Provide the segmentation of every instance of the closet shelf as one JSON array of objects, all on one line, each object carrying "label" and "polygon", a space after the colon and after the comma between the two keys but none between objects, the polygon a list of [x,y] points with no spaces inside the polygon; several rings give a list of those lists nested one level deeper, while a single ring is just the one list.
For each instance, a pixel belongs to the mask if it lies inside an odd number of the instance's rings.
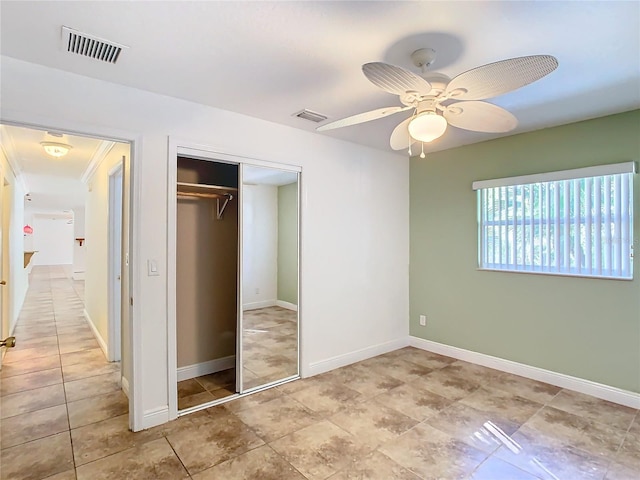
[{"label": "closet shelf", "polygon": [[203,184],[198,184],[182,182],[177,182],[178,193],[190,193],[211,194],[221,196],[227,193],[237,192],[239,190],[237,188]]},{"label": "closet shelf", "polygon": [[[221,220],[224,212],[228,204],[234,197],[231,192],[237,192],[238,188],[211,185],[187,183],[183,182],[177,182],[177,197],[207,198],[216,199],[216,207],[215,212],[217,220]],[[221,198],[225,201],[221,204],[220,202]]]}]

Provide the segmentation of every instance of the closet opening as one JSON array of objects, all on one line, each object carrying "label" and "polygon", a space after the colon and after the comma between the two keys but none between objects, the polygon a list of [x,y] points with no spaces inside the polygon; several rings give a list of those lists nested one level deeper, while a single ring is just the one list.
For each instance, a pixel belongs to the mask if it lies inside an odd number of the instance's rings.
[{"label": "closet opening", "polygon": [[175,389],[170,395],[170,417],[174,418],[279,385],[299,378],[300,326],[299,292],[300,278],[300,167],[251,159],[170,144],[170,149],[169,182],[175,189],[170,196],[169,224],[170,244],[169,283],[170,293],[169,382]]},{"label": "closet opening", "polygon": [[213,161],[201,160],[178,156],[177,162],[176,319],[177,350],[178,410],[182,411],[236,394],[237,317],[238,249],[238,165]]}]

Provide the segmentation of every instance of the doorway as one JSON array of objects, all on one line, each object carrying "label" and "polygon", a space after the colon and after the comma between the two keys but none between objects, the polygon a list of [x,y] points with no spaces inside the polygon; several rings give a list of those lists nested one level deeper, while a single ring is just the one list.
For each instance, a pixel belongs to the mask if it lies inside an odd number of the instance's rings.
[{"label": "doorway", "polygon": [[[126,402],[130,428],[140,429],[141,415],[137,427],[134,417],[133,359],[131,333],[131,308],[122,308],[121,298],[130,298],[133,285],[129,264],[131,249],[131,199],[132,141],[118,141],[88,135],[30,126],[1,125],[4,145],[9,138],[8,156],[12,156],[11,170],[20,172],[20,179],[28,196],[24,200],[24,210],[18,208],[19,218],[12,219],[12,228],[33,225],[30,234],[20,235],[17,243],[11,235],[11,255],[21,254],[37,243],[33,237],[46,231],[55,234],[55,229],[46,227],[59,218],[71,226],[71,259],[56,260],[55,265],[38,264],[38,252],[33,257],[32,285],[51,286],[54,310],[46,315],[46,324],[41,327],[35,324],[35,318],[45,309],[40,305],[18,315],[15,310],[18,348],[8,354],[14,357],[11,366],[15,375],[26,373],[17,367],[27,355],[26,346],[30,343],[34,348],[46,342],[37,339],[36,331],[58,340],[47,343],[47,357],[59,356],[60,386],[67,388],[67,382],[98,381],[101,375],[118,390],[122,389],[129,398]],[[44,157],[42,149],[51,137],[71,147],[66,154],[56,158]],[[91,398],[104,394],[102,385],[92,390],[87,387],[75,400],[80,401],[85,393]],[[101,358],[102,362],[94,370],[81,367]],[[39,154],[50,162],[41,165],[30,159]],[[12,301],[21,295],[13,289],[9,294]],[[23,297],[27,299],[36,292],[31,288]],[[6,228],[3,222],[3,236],[6,240]],[[120,364],[107,363],[127,359]],[[43,229],[36,228],[39,221]]]}]

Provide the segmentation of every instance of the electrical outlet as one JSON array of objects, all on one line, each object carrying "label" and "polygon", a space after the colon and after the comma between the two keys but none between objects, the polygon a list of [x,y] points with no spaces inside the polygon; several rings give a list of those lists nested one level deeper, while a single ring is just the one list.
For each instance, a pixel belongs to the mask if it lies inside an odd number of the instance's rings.
[{"label": "electrical outlet", "polygon": [[426,324],[427,320],[425,315],[420,315],[419,320],[420,325],[422,326],[426,326]]}]

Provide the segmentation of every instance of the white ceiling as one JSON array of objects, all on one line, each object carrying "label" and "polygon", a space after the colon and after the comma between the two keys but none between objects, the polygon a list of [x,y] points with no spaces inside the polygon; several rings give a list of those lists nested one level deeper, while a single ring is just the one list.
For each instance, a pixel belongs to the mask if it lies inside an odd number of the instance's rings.
[{"label": "white ceiling", "polygon": [[[490,101],[513,112],[519,120],[518,133],[634,109],[640,107],[640,1],[573,2],[553,1],[327,2],[196,2],[186,1],[148,2],[2,1],[1,6],[1,53],[18,59],[226,109],[312,132],[317,125],[291,116],[305,107],[334,119],[385,106],[398,105],[397,98],[374,87],[361,72],[361,64],[377,60],[413,69],[408,56],[415,49],[428,46],[437,50],[438,57],[432,68],[452,77],[473,67],[512,57],[548,53],[557,57],[561,65],[554,73],[533,84]],[[62,52],[60,45],[62,25],[130,46],[115,66]],[[388,140],[393,127],[409,115],[404,113],[373,122],[321,133],[389,151]],[[451,128],[429,148],[439,150],[490,139],[501,135],[473,133]]]},{"label": "white ceiling", "polygon": [[[100,153],[103,144],[102,140],[65,134],[61,137],[52,136],[45,131],[3,124],[0,128],[0,144],[11,161],[16,174],[20,176],[29,194],[26,207],[35,211],[58,212],[68,209],[84,206],[87,187],[81,180],[83,175],[96,155]],[[47,155],[40,143],[44,141],[50,141],[67,144],[73,147],[66,156],[58,158]]]}]

